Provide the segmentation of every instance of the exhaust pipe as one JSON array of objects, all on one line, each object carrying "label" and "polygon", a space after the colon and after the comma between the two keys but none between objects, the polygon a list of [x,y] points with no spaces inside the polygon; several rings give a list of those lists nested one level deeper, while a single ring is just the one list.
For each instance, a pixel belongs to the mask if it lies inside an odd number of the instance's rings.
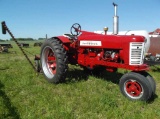
[{"label": "exhaust pipe", "polygon": [[119,17],[117,15],[117,7],[118,5],[114,3],[113,4],[115,12],[113,19],[113,34],[116,35],[118,34],[119,28],[119,24],[118,21],[119,23],[118,19]]}]

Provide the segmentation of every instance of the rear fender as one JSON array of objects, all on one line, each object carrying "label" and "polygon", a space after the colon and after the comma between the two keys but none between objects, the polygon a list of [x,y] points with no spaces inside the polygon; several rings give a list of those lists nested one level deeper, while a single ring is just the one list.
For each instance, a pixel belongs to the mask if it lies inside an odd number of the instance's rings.
[{"label": "rear fender", "polygon": [[63,36],[59,36],[57,37],[53,37],[53,38],[58,40],[61,41],[62,44],[66,51],[69,51],[71,42],[69,39],[69,38]]},{"label": "rear fender", "polygon": [[68,37],[60,36],[56,36],[58,37],[52,37],[59,40],[63,43],[71,43],[71,42]]}]

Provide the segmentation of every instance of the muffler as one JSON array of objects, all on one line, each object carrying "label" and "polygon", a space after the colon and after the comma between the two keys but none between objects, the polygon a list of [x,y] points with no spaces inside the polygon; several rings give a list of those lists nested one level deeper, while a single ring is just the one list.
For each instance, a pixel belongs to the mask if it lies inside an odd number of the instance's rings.
[{"label": "muffler", "polygon": [[119,28],[119,20],[118,22],[119,18],[117,15],[117,7],[118,5],[114,3],[113,4],[115,13],[113,19],[113,34],[116,35],[118,34]]}]

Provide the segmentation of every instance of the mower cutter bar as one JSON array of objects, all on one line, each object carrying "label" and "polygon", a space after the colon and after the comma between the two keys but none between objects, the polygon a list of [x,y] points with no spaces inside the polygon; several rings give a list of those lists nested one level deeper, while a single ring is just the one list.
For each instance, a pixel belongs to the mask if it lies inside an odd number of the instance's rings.
[{"label": "mower cutter bar", "polygon": [[5,22],[6,21],[1,22],[2,26],[2,33],[5,34],[6,34],[6,30],[15,42],[19,48],[22,52],[23,54],[26,58],[35,71],[37,72],[36,68],[35,67],[27,55],[24,51],[24,50],[21,46],[20,44],[15,38],[11,32],[8,28]]}]

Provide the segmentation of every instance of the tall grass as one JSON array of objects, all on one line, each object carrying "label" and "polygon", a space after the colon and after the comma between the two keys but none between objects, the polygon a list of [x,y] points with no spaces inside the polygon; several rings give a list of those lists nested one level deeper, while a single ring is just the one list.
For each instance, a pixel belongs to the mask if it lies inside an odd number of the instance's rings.
[{"label": "tall grass", "polygon": [[[10,53],[1,53],[0,56],[0,118],[5,119],[20,119],[18,118],[27,119],[34,119],[38,118],[43,119],[45,118],[50,119],[111,119],[109,118],[118,119],[156,119],[160,119],[160,101],[159,97],[160,93],[160,78],[159,80],[160,72],[160,66],[152,66],[149,72],[155,79],[157,86],[156,94],[155,99],[147,103],[138,101],[131,101],[124,97],[120,92],[118,83],[118,79],[124,74],[125,70],[119,69],[117,73],[111,73],[105,72],[99,77],[95,77],[91,75],[84,74],[83,70],[78,66],[69,65],[69,71],[67,75],[66,82],[58,85],[48,83],[42,74],[37,75],[25,58],[19,50],[14,43],[12,43],[14,48],[9,50]],[[33,47],[33,43],[30,41],[30,47],[25,49],[33,54],[28,54],[30,58],[33,62],[34,54],[40,54],[40,47]]]}]

